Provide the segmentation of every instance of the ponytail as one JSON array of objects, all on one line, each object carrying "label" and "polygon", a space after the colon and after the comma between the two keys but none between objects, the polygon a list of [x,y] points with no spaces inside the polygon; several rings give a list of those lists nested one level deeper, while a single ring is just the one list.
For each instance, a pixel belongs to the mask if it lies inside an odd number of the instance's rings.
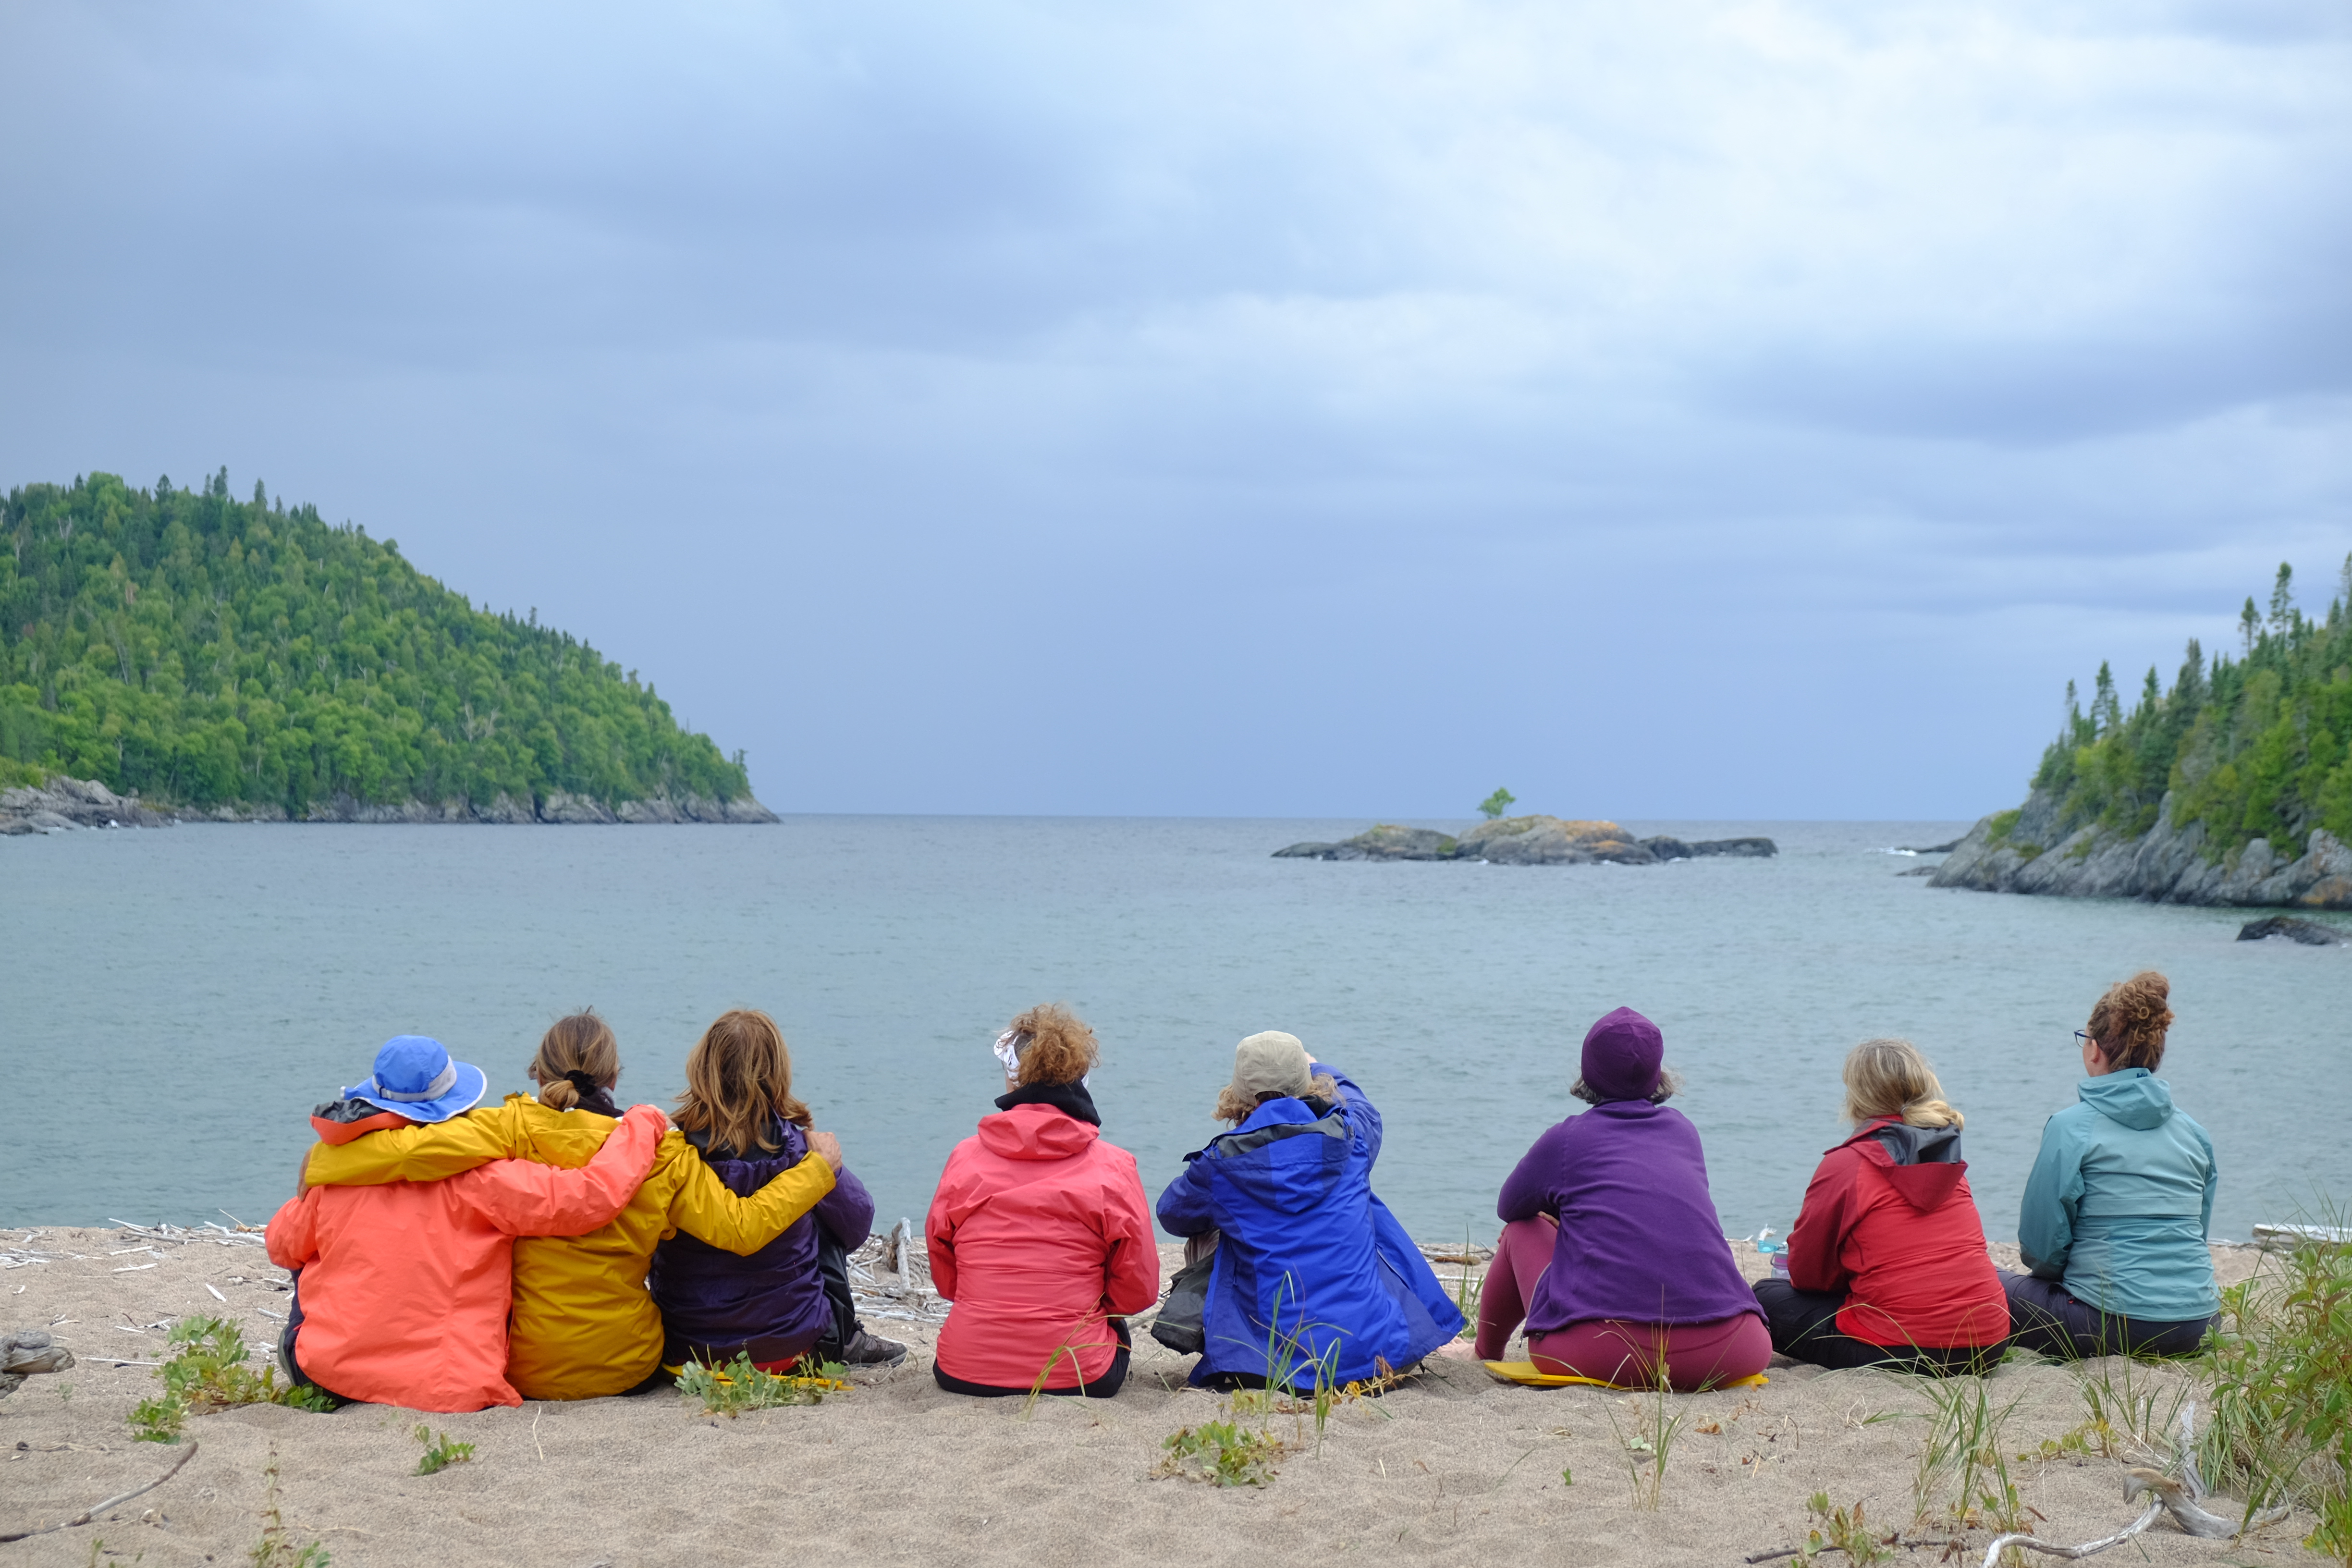
[{"label": "ponytail", "polygon": [[529,1076],[540,1085],[537,1097],[541,1104],[561,1112],[579,1105],[583,1092],[572,1075],[583,1076],[598,1088],[609,1089],[616,1083],[620,1069],[617,1041],[609,1025],[589,1007],[558,1020],[547,1030],[529,1068]]}]

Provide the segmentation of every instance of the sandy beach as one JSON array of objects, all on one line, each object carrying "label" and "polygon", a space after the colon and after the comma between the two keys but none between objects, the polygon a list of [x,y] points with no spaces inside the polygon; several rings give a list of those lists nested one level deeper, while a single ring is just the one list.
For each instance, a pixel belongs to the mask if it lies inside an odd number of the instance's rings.
[{"label": "sandy beach", "polygon": [[[340,1568],[424,1563],[627,1567],[680,1563],[1136,1563],[1381,1560],[1439,1563],[1732,1563],[1804,1541],[1813,1493],[1906,1533],[1898,1563],[1979,1562],[1990,1531],[1915,1521],[1914,1482],[1927,1429],[1920,1394],[1887,1374],[1775,1365],[1767,1387],[1666,1399],[1665,1415],[1681,1415],[1655,1508],[1637,1506],[1628,1443],[1651,1419],[1653,1399],[1592,1389],[1527,1389],[1498,1384],[1461,1346],[1383,1398],[1345,1404],[1263,1489],[1151,1478],[1170,1433],[1218,1416],[1219,1398],[1182,1386],[1187,1363],[1140,1336],[1133,1375],[1115,1401],[976,1401],[940,1393],[929,1376],[930,1331],[916,1321],[872,1320],[871,1326],[915,1347],[907,1363],[817,1405],[719,1418],[673,1394],[440,1416],[363,1405],[322,1415],[263,1405],[192,1418],[198,1451],[167,1483],[77,1527],[0,1546],[0,1564],[246,1563],[260,1533],[269,1464],[289,1541],[322,1542]],[[131,1440],[126,1416],[156,1388],[154,1373],[169,1322],[195,1312],[233,1315],[256,1346],[272,1345],[286,1306],[285,1280],[249,1236],[155,1244],[120,1229],[0,1231],[0,1329],[46,1327],[79,1362],[0,1399],[0,1534],[56,1523],[164,1473],[184,1449]],[[1997,1405],[2017,1402],[2000,1440],[2031,1524],[2042,1539],[2076,1543],[2130,1523],[2121,1457],[2018,1459],[2085,1422],[2082,1375],[2120,1377],[2127,1363],[2006,1365],[1989,1381]],[[2100,1562],[2317,1563],[2299,1543],[2312,1521],[2300,1514],[2242,1542],[2190,1540],[2166,1521]],[[477,1447],[473,1460],[417,1476],[419,1421]],[[2227,1247],[2215,1253],[2223,1281],[2245,1278],[2264,1255]],[[2128,1368],[2140,1385],[2166,1386],[2178,1373]],[[1734,1244],[1751,1279],[1764,1271],[1752,1248]]]}]

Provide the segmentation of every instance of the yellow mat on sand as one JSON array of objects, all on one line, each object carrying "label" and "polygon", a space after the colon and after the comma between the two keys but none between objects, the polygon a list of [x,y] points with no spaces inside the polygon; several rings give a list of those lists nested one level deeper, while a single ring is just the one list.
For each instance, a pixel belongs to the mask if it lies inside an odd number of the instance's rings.
[{"label": "yellow mat on sand", "polygon": [[[1548,1387],[1577,1385],[1624,1389],[1634,1391],[1645,1389],[1650,1385],[1622,1385],[1580,1375],[1544,1373],[1530,1361],[1510,1362],[1486,1361],[1482,1363],[1490,1373],[1500,1380],[1528,1386]],[[1720,1388],[1744,1388],[1763,1386],[1769,1381],[1764,1374],[1759,1373],[1721,1384]]]}]

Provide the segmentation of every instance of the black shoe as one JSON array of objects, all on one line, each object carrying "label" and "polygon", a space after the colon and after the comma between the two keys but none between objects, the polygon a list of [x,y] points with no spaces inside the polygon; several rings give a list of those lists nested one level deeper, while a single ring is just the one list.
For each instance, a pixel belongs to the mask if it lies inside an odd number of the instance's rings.
[{"label": "black shoe", "polygon": [[861,1323],[856,1330],[850,1341],[835,1354],[825,1357],[847,1366],[867,1368],[884,1368],[897,1366],[905,1361],[908,1352],[904,1344],[878,1337],[867,1331]]}]

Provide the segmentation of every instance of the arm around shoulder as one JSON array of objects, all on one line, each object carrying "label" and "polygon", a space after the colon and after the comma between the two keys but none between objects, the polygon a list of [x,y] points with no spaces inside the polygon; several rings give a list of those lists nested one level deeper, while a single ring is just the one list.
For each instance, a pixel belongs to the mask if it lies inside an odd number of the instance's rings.
[{"label": "arm around shoulder", "polygon": [[631,1108],[586,1166],[567,1170],[520,1160],[496,1161],[457,1179],[471,1184],[465,1193],[494,1226],[513,1236],[583,1236],[609,1223],[625,1207],[650,1171],[668,1122],[657,1109],[643,1105]]},{"label": "arm around shoulder", "polygon": [[524,1154],[522,1124],[509,1106],[478,1108],[446,1121],[377,1131],[340,1145],[318,1144],[310,1152],[305,1178],[311,1185],[370,1185],[402,1181],[439,1181],[498,1160]]},{"label": "arm around shoulder", "polygon": [[799,1220],[835,1187],[832,1164],[814,1151],[791,1168],[778,1173],[750,1197],[740,1197],[725,1185],[680,1134],[672,1130],[663,1139],[662,1158],[677,1161],[686,1175],[670,1207],[673,1225],[709,1245],[744,1257],[761,1249]]}]

